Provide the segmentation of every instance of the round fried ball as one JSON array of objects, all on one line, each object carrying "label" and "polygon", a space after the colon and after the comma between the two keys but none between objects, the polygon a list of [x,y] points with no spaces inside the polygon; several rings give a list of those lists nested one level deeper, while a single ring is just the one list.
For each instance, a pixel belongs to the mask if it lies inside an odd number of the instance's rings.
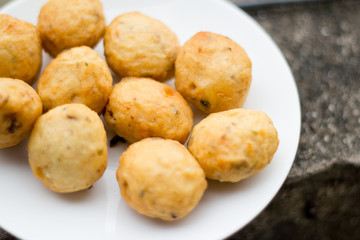
[{"label": "round fried ball", "polygon": [[109,69],[105,61],[92,49],[86,46],[81,47],[76,47],[63,52],[50,62],[39,79],[38,86],[38,91],[44,106],[45,111],[60,105],[70,103],[81,103],[86,105],[90,108],[100,114],[107,103],[112,87],[113,80]]},{"label": "round fried ball", "polygon": [[251,84],[251,62],[243,48],[231,39],[221,35],[209,32],[199,32],[189,39],[180,50],[175,65],[175,85],[177,90],[184,96],[186,100],[193,104],[199,109],[206,113],[211,113],[241,107],[245,101]]},{"label": "round fried ball", "polygon": [[17,19],[5,14],[0,14],[0,77],[20,79],[30,84],[32,84],[37,77],[42,64],[42,49],[40,37],[37,27],[30,23]]},{"label": "round fried ball", "polygon": [[40,98],[34,89],[22,80],[6,78],[0,78],[0,149],[10,147],[18,144],[18,143],[29,135],[35,121],[42,113],[42,104]]},{"label": "round fried ball", "polygon": [[174,140],[155,138],[147,138],[131,145],[120,157],[120,164],[116,174],[122,196],[130,206],[141,214],[151,217],[170,221],[179,219],[185,217],[189,212],[193,210],[200,200],[207,186],[204,172],[196,161],[183,145]]},{"label": "round fried ball", "polygon": [[176,35],[165,25],[160,21],[137,12],[130,12],[119,16],[113,20],[111,24],[106,29],[104,39],[105,57],[111,69],[121,77],[129,76],[138,77],[149,77],[158,80],[163,80],[171,76],[179,47],[179,42]]},{"label": "round fried ball", "polygon": [[277,149],[279,142],[277,132],[270,118],[264,113],[260,111],[236,109],[211,114],[195,126],[188,143],[188,149],[201,165],[205,172],[208,178],[229,182],[236,182],[249,177],[257,173],[270,163]]},{"label": "round fried ball", "polygon": [[159,137],[172,139],[184,143],[187,139],[193,125],[193,114],[189,105],[177,91],[171,87],[167,85],[148,78],[140,78],[128,77],[121,80],[114,88],[110,95],[108,104],[105,109],[104,119],[109,126],[120,136],[130,142],[134,142],[149,137]]},{"label": "round fried ball", "polygon": [[85,45],[91,47],[95,46],[103,35],[105,30],[105,21],[102,4],[99,0],[49,0],[41,9],[38,18],[38,25],[43,46],[46,52],[47,52],[54,57],[64,50],[73,47]]},{"label": "round fried ball", "polygon": [[98,115],[83,104],[66,104],[53,109],[41,116],[36,122],[34,128],[31,133],[28,145],[28,156],[30,165],[34,175],[41,180],[45,186],[56,192],[62,193],[73,192],[89,188],[103,175],[107,165],[107,144],[106,133],[102,122]]}]

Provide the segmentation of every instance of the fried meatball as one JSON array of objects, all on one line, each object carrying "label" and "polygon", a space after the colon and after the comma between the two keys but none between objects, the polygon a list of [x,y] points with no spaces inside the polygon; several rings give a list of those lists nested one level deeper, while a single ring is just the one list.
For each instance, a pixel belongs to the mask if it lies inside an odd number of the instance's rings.
[{"label": "fried meatball", "polygon": [[211,114],[195,126],[188,143],[188,149],[201,165],[205,172],[208,178],[221,181],[236,182],[249,177],[257,173],[270,163],[277,149],[279,142],[277,132],[270,118],[264,113],[260,111],[236,109]]},{"label": "fried meatball", "polygon": [[189,39],[180,50],[175,65],[175,88],[184,96],[186,100],[193,104],[199,109],[206,113],[216,112],[241,107],[245,101],[251,84],[251,62],[243,48],[231,39],[221,35],[209,32],[199,32]]},{"label": "fried meatball", "polygon": [[105,21],[102,4],[99,0],[49,0],[41,9],[38,18],[38,25],[43,46],[46,52],[47,52],[54,57],[64,50],[70,48],[85,45],[91,47],[95,46],[103,35],[105,30]]},{"label": "fried meatball", "polygon": [[196,161],[183,145],[174,140],[155,138],[147,138],[131,145],[120,157],[120,164],[116,174],[122,196],[130,206],[141,214],[151,217],[170,221],[182,218],[195,208],[202,196],[207,186],[204,172]]},{"label": "fried meatball", "polygon": [[120,136],[130,142],[134,142],[149,137],[159,137],[172,139],[184,143],[187,139],[193,125],[193,114],[189,105],[177,91],[171,87],[167,85],[148,78],[139,78],[129,77],[121,80],[114,88],[110,95],[108,104],[105,109],[104,119],[109,126]]},{"label": "fried meatball", "polygon": [[17,19],[5,14],[0,14],[0,77],[20,79],[30,84],[34,82],[38,75],[42,64],[42,49],[40,37],[37,27],[30,23]]},{"label": "fried meatball", "polygon": [[102,121],[98,115],[83,104],[67,104],[55,108],[44,114],[37,120],[31,133],[28,145],[28,156],[30,165],[34,175],[41,180],[45,186],[56,192],[62,193],[73,192],[89,188],[102,176],[107,166],[107,142],[106,133]]},{"label": "fried meatball", "polygon": [[107,28],[104,37],[105,57],[111,69],[121,77],[131,76],[134,77],[149,77],[158,80],[163,80],[171,76],[179,47],[179,42],[176,35],[165,25],[160,21],[137,12],[126,13],[115,18]]},{"label": "fried meatball", "polygon": [[112,87],[113,80],[109,69],[105,61],[92,49],[83,45],[82,47],[76,47],[63,52],[50,62],[39,79],[38,87],[38,91],[44,106],[45,111],[60,105],[70,103],[81,103],[86,105],[90,108],[98,113],[101,113],[108,100]]},{"label": "fried meatball", "polygon": [[42,113],[42,104],[40,98],[34,89],[22,80],[5,78],[0,78],[0,149],[10,147],[18,144],[18,143],[29,135],[35,121]]}]

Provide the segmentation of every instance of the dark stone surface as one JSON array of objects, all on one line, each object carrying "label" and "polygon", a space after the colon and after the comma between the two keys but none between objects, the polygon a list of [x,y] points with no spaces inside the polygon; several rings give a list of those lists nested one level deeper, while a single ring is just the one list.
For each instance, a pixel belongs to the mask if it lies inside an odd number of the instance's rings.
[{"label": "dark stone surface", "polygon": [[14,237],[2,229],[0,227],[0,239],[3,240],[15,240],[18,239]]},{"label": "dark stone surface", "polygon": [[301,177],[318,172],[336,162],[360,164],[360,142],[359,138],[360,132],[360,52],[360,11],[360,1],[343,0],[345,1],[331,1],[303,4],[294,4],[264,8],[251,9],[247,10],[270,34],[280,47],[288,61],[297,83],[302,105],[302,128],[299,152],[289,177]]},{"label": "dark stone surface", "polygon": [[259,239],[266,240],[289,239],[295,240],[312,239],[320,240],[343,239],[359,239],[360,233],[360,209],[359,205],[360,199],[360,168],[349,164],[336,164],[319,173],[297,181],[286,182],[276,197],[266,209],[258,217],[242,230],[228,239],[231,240],[242,240]]},{"label": "dark stone surface", "polygon": [[[244,228],[229,238],[231,240],[240,239],[244,240],[257,239],[315,239],[319,240],[336,239],[359,239],[360,231],[360,77],[360,1],[356,0],[328,1],[274,5],[265,7],[247,8],[246,12],[258,21],[273,38],[283,52],[293,72],[299,91],[302,107],[302,124],[300,144],[294,164],[286,181],[274,199],[262,213]],[[0,240],[15,239],[0,229]],[[232,0],[237,3],[242,0]]]},{"label": "dark stone surface", "polygon": [[360,95],[360,0],[343,0],[252,8],[245,10],[268,31],[285,55],[296,79],[302,106],[302,126],[300,144],[296,158],[287,180],[275,198],[262,213],[243,229],[229,238],[231,240],[242,239],[360,239],[360,231]]}]

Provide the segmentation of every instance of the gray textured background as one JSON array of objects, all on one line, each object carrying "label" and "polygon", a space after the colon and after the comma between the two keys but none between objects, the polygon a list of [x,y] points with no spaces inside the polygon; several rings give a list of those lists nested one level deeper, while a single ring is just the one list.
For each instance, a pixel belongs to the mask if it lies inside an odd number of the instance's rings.
[{"label": "gray textured background", "polygon": [[[299,91],[302,107],[302,124],[300,144],[294,164],[286,181],[280,191],[266,209],[253,221],[240,231],[228,238],[232,240],[239,239],[316,239],[320,240],[335,239],[359,239],[360,231],[360,87],[360,0],[341,0],[299,3],[295,0],[290,4],[259,6],[245,9],[247,13],[257,20],[272,37],[283,52],[293,72]],[[14,238],[0,229],[0,240]],[[232,0],[238,3],[244,0]]]},{"label": "gray textured background", "polygon": [[0,0],[0,7],[4,5],[6,3],[11,1],[8,0]]},{"label": "gray textured background", "polygon": [[359,239],[360,231],[360,87],[360,1],[356,0],[332,1],[290,4],[246,9],[248,13],[258,21],[273,38],[283,52],[293,72],[299,91],[302,107],[302,124],[300,144],[296,158],[287,180],[275,198],[257,218],[229,239],[318,239]]}]

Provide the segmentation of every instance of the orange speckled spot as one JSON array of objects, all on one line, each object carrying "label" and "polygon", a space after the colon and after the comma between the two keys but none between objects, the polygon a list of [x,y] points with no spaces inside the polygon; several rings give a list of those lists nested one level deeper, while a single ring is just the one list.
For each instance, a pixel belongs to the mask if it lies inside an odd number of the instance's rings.
[{"label": "orange speckled spot", "polygon": [[12,28],[12,25],[8,25],[6,29],[5,28],[5,32],[10,32]]},{"label": "orange speckled spot", "polygon": [[225,94],[221,92],[218,92],[217,95],[219,98],[224,98],[225,96]]},{"label": "orange speckled spot", "polygon": [[222,160],[219,160],[218,163],[219,168],[223,170],[225,169],[227,164]]},{"label": "orange speckled spot", "polygon": [[264,137],[265,137],[266,134],[265,131],[261,130],[257,133],[261,136]]},{"label": "orange speckled spot", "polygon": [[44,178],[44,175],[42,169],[40,167],[36,167],[35,174],[36,176],[40,178]]},{"label": "orange speckled spot", "polygon": [[164,88],[165,95],[167,96],[171,96],[175,95],[175,90],[169,87],[165,87],[167,88]]},{"label": "orange speckled spot", "polygon": [[254,152],[254,149],[251,143],[247,142],[247,147],[249,152]]}]

